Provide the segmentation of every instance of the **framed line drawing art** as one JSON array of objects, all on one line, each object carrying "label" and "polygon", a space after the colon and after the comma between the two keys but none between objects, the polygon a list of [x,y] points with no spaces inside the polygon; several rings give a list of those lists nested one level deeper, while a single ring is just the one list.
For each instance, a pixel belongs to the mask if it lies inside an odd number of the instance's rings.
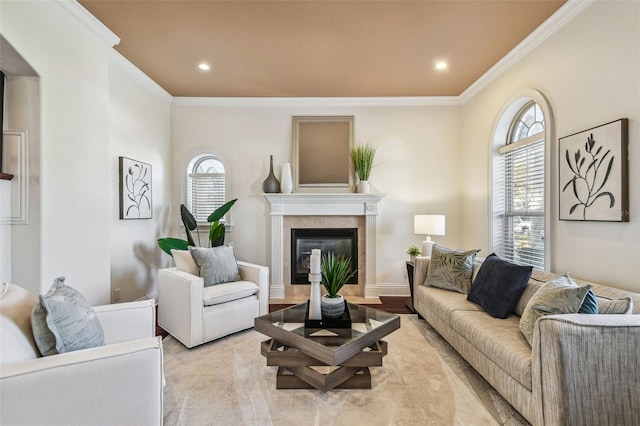
[{"label": "framed line drawing art", "polygon": [[573,134],[559,139],[559,220],[587,221],[629,222],[628,179],[628,119],[624,118]]},{"label": "framed line drawing art", "polygon": [[119,188],[120,210],[120,219],[148,219],[152,218],[152,171],[151,165],[143,162],[120,156],[119,159]]}]

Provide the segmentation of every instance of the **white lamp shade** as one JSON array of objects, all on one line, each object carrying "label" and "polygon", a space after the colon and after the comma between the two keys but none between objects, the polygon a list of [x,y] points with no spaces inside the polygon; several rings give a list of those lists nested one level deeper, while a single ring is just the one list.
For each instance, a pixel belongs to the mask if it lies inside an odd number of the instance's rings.
[{"label": "white lamp shade", "polygon": [[426,239],[422,242],[422,250],[421,252],[422,256],[431,257],[433,244],[434,244],[430,237],[432,235],[445,235],[445,215],[414,215],[414,233],[417,234],[427,235]]},{"label": "white lamp shade", "polygon": [[424,235],[445,235],[445,215],[414,215],[414,233]]}]

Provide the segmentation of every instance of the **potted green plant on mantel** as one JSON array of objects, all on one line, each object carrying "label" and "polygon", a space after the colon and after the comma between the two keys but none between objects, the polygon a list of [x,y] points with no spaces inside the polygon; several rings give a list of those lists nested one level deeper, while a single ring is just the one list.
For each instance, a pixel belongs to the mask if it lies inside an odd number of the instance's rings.
[{"label": "potted green plant on mantel", "polygon": [[411,245],[408,249],[406,253],[410,255],[410,262],[415,262],[415,260],[416,256],[420,256],[421,252],[419,248],[413,245]]},{"label": "potted green plant on mantel", "polygon": [[350,278],[351,279],[357,271],[351,271],[351,258],[343,256],[335,256],[334,252],[330,252],[322,258],[321,267],[322,284],[327,291],[327,294],[323,295],[321,301],[321,308],[322,316],[328,318],[338,318],[344,313],[345,305],[343,296],[338,293]]},{"label": "potted green plant on mantel", "polygon": [[[172,256],[171,249],[180,250],[187,250],[189,246],[194,246],[196,245],[191,232],[195,230],[197,234],[199,244],[201,247],[200,236],[197,221],[185,205],[181,203],[180,207],[181,213],[181,218],[185,228],[187,240],[175,238],[162,238],[157,241],[159,246],[163,251]],[[225,236],[225,224],[219,222],[235,203],[238,199],[234,199],[224,204],[218,208],[207,218],[207,222],[211,223],[209,231],[209,247],[216,247],[224,244]]]},{"label": "potted green plant on mantel", "polygon": [[357,174],[359,181],[357,188],[357,193],[370,193],[370,186],[368,181],[373,164],[373,160],[375,155],[376,149],[368,144],[353,147],[350,152],[355,171]]}]

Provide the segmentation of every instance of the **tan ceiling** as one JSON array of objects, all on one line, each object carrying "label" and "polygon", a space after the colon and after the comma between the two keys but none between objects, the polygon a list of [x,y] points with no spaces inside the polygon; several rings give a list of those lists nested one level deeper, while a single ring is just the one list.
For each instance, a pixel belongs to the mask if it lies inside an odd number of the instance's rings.
[{"label": "tan ceiling", "polygon": [[[80,0],[81,4],[122,39],[117,50],[173,96],[210,97],[284,97],[455,96],[460,94],[559,8],[565,0],[439,1],[256,1]],[[450,67],[444,71],[435,71],[435,60],[446,60]],[[211,65],[211,71],[201,72],[196,65],[203,60]]]}]

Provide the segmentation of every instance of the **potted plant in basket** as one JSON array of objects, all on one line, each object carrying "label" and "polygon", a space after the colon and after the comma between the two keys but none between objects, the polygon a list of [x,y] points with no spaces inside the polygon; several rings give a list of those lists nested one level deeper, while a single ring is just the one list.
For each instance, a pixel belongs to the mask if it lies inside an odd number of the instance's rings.
[{"label": "potted plant in basket", "polygon": [[415,258],[421,254],[421,252],[419,248],[413,245],[412,245],[408,248],[407,252],[410,256],[410,260],[411,262],[415,262]]},{"label": "potted plant in basket", "polygon": [[321,273],[322,279],[321,281],[327,292],[321,299],[321,308],[322,316],[328,318],[338,318],[344,313],[345,305],[343,296],[339,294],[340,290],[351,277],[353,277],[356,271],[351,271],[351,258],[343,256],[335,256],[334,252],[330,252],[325,256],[323,256],[321,264]]},{"label": "potted plant in basket", "polygon": [[370,189],[368,181],[371,170],[376,149],[368,144],[353,147],[350,152],[355,171],[357,174],[360,181],[356,190],[360,193],[368,193]]}]

